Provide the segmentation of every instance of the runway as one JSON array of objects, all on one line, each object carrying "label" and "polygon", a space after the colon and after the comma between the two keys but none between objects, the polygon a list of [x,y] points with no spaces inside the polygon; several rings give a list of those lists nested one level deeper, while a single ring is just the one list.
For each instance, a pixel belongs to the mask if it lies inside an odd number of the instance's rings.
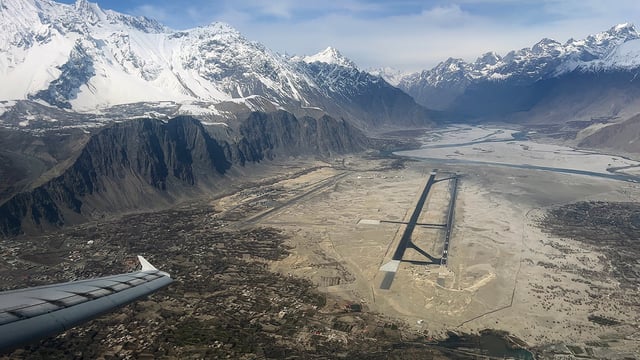
[{"label": "runway", "polygon": [[[379,288],[385,290],[390,289],[398,269],[401,262],[407,262],[416,265],[434,265],[447,266],[450,242],[453,224],[458,182],[458,174],[448,178],[436,180],[436,172],[432,171],[430,176],[424,188],[413,212],[408,222],[394,222],[392,223],[407,224],[391,260],[380,268],[385,272],[384,277]],[[446,220],[446,224],[428,224],[418,223],[421,214],[433,184],[441,181],[451,181],[450,186],[450,197]],[[412,241],[412,236],[416,226],[421,226],[438,229],[439,228],[445,231],[444,241],[442,255],[439,259],[429,254],[416,245]],[[403,260],[407,248],[410,247],[428,259],[428,261],[412,260]]]},{"label": "runway", "polygon": [[436,172],[432,171],[413,212],[407,224],[404,232],[393,255],[391,262],[386,265],[387,266],[384,278],[381,284],[380,288],[386,290],[390,289],[392,283],[400,261],[401,261],[407,248],[411,242],[411,237],[419,218],[431,188],[435,181]]},{"label": "runway", "polygon": [[457,187],[458,177],[454,176],[451,180],[452,180],[450,191],[450,196],[449,207],[447,215],[447,220],[445,232],[445,238],[442,256],[441,261],[441,265],[446,266],[447,264],[449,248],[450,241],[450,237],[452,232],[452,228],[454,215],[455,204],[457,192]]}]

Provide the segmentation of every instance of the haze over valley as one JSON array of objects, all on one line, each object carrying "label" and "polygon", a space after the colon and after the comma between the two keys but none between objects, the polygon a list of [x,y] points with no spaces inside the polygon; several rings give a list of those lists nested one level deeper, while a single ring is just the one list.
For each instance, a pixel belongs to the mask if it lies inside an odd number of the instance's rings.
[{"label": "haze over valley", "polygon": [[[135,255],[143,255],[176,281],[155,294],[58,335],[2,351],[1,358],[360,358],[365,359],[480,358],[640,358],[640,261],[640,79],[640,33],[632,23],[613,24],[581,39],[555,40],[544,37],[527,48],[480,54],[474,62],[452,57],[413,74],[388,68],[364,69],[330,45],[316,54],[281,55],[222,22],[177,31],[154,19],[122,13],[85,0],[69,4],[48,0],[0,0],[0,160],[0,272],[2,291],[130,272],[135,268]],[[0,326],[26,317],[13,308],[0,308]]]}]

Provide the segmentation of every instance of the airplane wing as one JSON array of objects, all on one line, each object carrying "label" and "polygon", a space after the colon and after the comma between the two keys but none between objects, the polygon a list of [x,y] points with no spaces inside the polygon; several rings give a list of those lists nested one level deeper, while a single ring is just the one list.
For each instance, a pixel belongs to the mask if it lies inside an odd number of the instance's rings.
[{"label": "airplane wing", "polygon": [[160,271],[141,256],[137,257],[143,267],[138,271],[124,274],[43,286],[0,292],[0,352],[61,332],[146,296],[170,284],[173,280],[168,273]]}]

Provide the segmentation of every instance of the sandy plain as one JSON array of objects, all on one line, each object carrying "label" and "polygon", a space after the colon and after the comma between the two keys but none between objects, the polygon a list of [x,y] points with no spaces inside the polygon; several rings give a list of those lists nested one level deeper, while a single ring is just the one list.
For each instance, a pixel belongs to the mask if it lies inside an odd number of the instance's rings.
[{"label": "sandy plain", "polygon": [[[609,358],[640,357],[640,316],[630,293],[621,290],[619,282],[606,270],[612,266],[606,256],[576,241],[556,238],[544,232],[540,223],[548,208],[583,200],[626,201],[640,198],[640,187],[637,183],[536,170],[503,168],[499,166],[431,163],[424,161],[399,161],[352,156],[331,164],[321,164],[316,170],[270,185],[277,190],[278,206],[272,206],[259,197],[251,200],[265,207],[247,221],[253,224],[278,228],[288,234],[292,255],[271,265],[279,272],[308,278],[317,283],[322,290],[340,297],[347,303],[361,303],[366,310],[405,320],[408,330],[422,333],[429,337],[443,337],[447,331],[477,332],[483,329],[505,330],[532,346],[552,346],[560,353]],[[439,180],[456,173],[460,176],[448,266],[402,263],[389,291],[379,288],[384,274],[379,268],[390,259],[405,225],[396,223],[408,220],[430,171],[437,168]],[[419,221],[423,223],[444,223],[449,199],[449,181],[440,181],[433,186]],[[418,226],[411,239],[417,246],[435,257],[442,255],[443,230]],[[589,320],[592,315],[619,320],[616,326],[604,326]],[[408,249],[404,260],[427,260],[414,250]],[[236,201],[231,198],[221,200],[218,205],[222,211]]]}]

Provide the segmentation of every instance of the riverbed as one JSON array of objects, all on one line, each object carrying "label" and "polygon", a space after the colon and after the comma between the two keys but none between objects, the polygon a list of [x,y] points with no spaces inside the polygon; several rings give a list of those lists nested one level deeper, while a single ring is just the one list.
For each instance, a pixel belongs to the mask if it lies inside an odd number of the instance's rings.
[{"label": "riverbed", "polygon": [[535,142],[528,138],[528,133],[515,130],[484,126],[471,126],[463,125],[449,127],[428,132],[421,138],[423,145],[420,149],[395,152],[396,155],[444,163],[459,163],[503,166],[608,178],[627,181],[640,181],[640,162],[620,156],[573,148],[568,146]]}]

